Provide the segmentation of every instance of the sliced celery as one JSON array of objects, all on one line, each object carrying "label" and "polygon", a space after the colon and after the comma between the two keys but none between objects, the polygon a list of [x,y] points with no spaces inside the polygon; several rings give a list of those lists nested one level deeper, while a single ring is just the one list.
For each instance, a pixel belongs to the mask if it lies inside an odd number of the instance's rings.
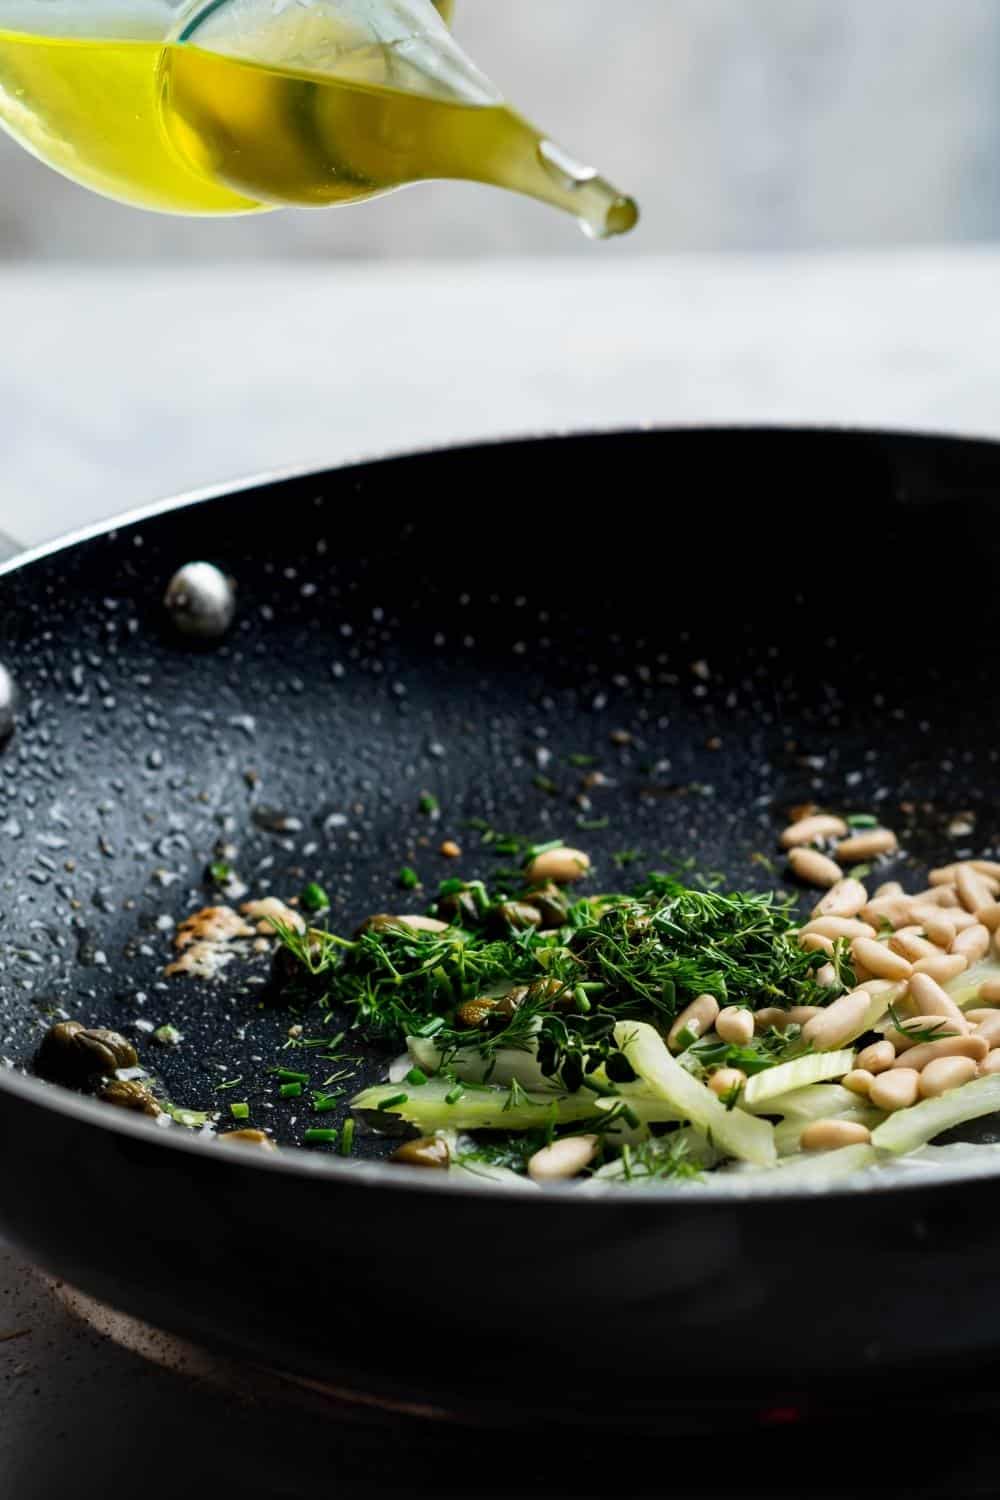
[{"label": "sliced celery", "polygon": [[594,1096],[583,1090],[573,1095],[532,1092],[476,1084],[465,1089],[448,1079],[432,1078],[420,1086],[383,1084],[365,1090],[352,1100],[352,1108],[361,1111],[377,1111],[389,1100],[388,1112],[398,1116],[428,1133],[438,1130],[524,1130],[544,1128],[549,1122],[570,1123],[592,1117],[597,1113]]},{"label": "sliced celery", "polygon": [[660,1034],[649,1024],[641,1022],[619,1022],[614,1029],[615,1040],[648,1092],[666,1101],[681,1117],[711,1136],[713,1144],[727,1154],[763,1166],[772,1166],[776,1159],[773,1127],[767,1122],[749,1115],[738,1107],[729,1109],[703,1084],[689,1074],[669,1052]]},{"label": "sliced celery", "polygon": [[853,1067],[855,1052],[849,1049],[820,1053],[811,1053],[753,1075],[748,1081],[744,1093],[744,1101],[747,1109],[759,1109],[764,1101],[827,1079],[841,1077]]},{"label": "sliced celery", "polygon": [[926,1099],[908,1108],[894,1112],[872,1135],[873,1144],[880,1149],[899,1154],[914,1150],[948,1128],[995,1112],[1000,1111],[1000,1074],[990,1074],[975,1079],[938,1097]]}]

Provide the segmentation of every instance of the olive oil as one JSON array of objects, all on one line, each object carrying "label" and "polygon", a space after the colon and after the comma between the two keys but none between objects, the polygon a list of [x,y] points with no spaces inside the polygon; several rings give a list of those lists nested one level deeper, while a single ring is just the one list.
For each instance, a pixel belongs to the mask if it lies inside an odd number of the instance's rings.
[{"label": "olive oil", "polygon": [[[433,178],[460,178],[488,183],[544,200],[572,213],[596,237],[631,229],[638,211],[590,169],[578,166],[511,110],[438,25],[437,44],[391,45],[338,27],[326,7],[268,7],[262,20],[256,7],[209,7],[177,40],[42,37],[0,30],[0,123],[35,155],[86,186],[139,207],[184,214],[235,214],[288,205],[320,207],[363,200],[405,184]],[[248,10],[254,27],[239,29]]]}]

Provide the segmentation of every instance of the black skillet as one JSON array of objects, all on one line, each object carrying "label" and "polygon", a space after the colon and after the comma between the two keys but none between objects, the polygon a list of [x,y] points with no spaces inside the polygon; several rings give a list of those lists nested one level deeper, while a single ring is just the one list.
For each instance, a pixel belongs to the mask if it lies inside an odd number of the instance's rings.
[{"label": "black skillet", "polygon": [[[686,856],[744,886],[774,882],[755,855],[767,855],[792,804],[878,811],[902,836],[905,879],[959,851],[997,851],[998,736],[995,729],[1000,448],[984,442],[847,432],[690,430],[525,441],[420,455],[269,482],[165,507],[0,569],[0,656],[20,686],[20,718],[0,760],[0,1051],[13,1066],[0,1074],[0,1226],[33,1259],[85,1290],[153,1323],[265,1363],[377,1395],[504,1421],[575,1418],[654,1422],[710,1389],[717,1410],[846,1377],[854,1390],[985,1359],[1000,1345],[1000,1180],[931,1181],[816,1197],[589,1197],[571,1189],[531,1194],[456,1186],[439,1174],[342,1159],[322,1148],[267,1155],[226,1148],[42,1083],[23,1072],[54,1010],[127,1032],[177,1103],[225,1110],[237,1096],[289,1146],[314,1121],[299,1101],[278,1099],[270,1067],[306,1053],[280,1050],[295,1019],[248,964],[213,986],[160,977],[171,949],[157,917],[180,917],[209,898],[201,877],[219,838],[238,845],[237,868],[253,890],[287,895],[317,877],[335,897],[333,920],[345,931],[368,912],[407,903],[393,881],[400,864],[414,864],[428,887],[456,869],[435,851],[445,836],[462,843],[461,874],[488,874],[493,858],[469,819],[539,837],[564,836],[592,851],[601,887],[628,880],[611,856],[641,849],[634,868]],[[238,581],[238,622],[216,649],[194,649],[169,631],[161,603],[166,579],[190,558],[212,558]],[[578,755],[593,755],[611,782],[581,807]],[[141,1026],[171,1021],[185,1034],[181,1047],[156,1051]],[[385,1055],[370,1051],[353,1084],[379,1075]],[[419,809],[425,791],[441,805],[436,822]]]}]

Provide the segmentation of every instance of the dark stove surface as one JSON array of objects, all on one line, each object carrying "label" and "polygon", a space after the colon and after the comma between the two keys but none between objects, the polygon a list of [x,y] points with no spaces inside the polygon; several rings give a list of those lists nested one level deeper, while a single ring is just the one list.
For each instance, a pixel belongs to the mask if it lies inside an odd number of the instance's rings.
[{"label": "dark stove surface", "polygon": [[[492,1500],[670,1496],[675,1500],[762,1500],[766,1496],[850,1500],[859,1495],[955,1500],[1000,1494],[1000,1394],[980,1377],[965,1389],[921,1390],[898,1402],[888,1389],[879,1402],[845,1387],[811,1403],[805,1399],[761,1406],[754,1425],[731,1410],[722,1338],[718,1392],[709,1392],[694,1429],[714,1410],[717,1430],[630,1435],[560,1427],[537,1431],[474,1430],[446,1418],[383,1412],[313,1390],[304,1391],[270,1373],[245,1369],[142,1329],[128,1331],[133,1348],[112,1341],[121,1331],[98,1310],[98,1328],[83,1319],[95,1311],[68,1289],[54,1288],[13,1254],[0,1248],[0,1492],[6,1500],[86,1500],[125,1494],[147,1500],[224,1496],[239,1500],[352,1500],[423,1496]],[[649,1369],[609,1371],[608,1402],[618,1382],[670,1376],[670,1350],[650,1351]],[[537,1382],[559,1380],[540,1342],[536,1369],[525,1369],[524,1402]],[[400,1341],[418,1375],[422,1334],[401,1324]],[[484,1351],[465,1351],[471,1377]]]}]

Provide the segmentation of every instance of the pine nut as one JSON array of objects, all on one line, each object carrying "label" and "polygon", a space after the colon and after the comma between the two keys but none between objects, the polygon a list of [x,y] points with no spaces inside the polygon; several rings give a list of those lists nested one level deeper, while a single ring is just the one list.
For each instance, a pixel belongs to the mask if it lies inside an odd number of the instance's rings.
[{"label": "pine nut", "polygon": [[843,878],[843,870],[831,859],[810,848],[794,847],[789,852],[789,863],[795,875],[804,882],[819,886],[832,887]]},{"label": "pine nut", "polygon": [[835,1119],[820,1119],[812,1122],[802,1131],[799,1142],[801,1150],[829,1150],[855,1144],[867,1143],[871,1140],[870,1130],[860,1123]]},{"label": "pine nut", "polygon": [[824,916],[810,921],[800,931],[800,935],[817,933],[830,939],[866,937],[874,939],[876,935],[875,929],[865,922],[836,916]]},{"label": "pine nut", "polygon": [[861,964],[873,975],[893,980],[903,980],[909,978],[912,971],[912,963],[898,954],[892,952],[884,945],[869,939],[859,937],[854,940],[851,946],[852,959]]},{"label": "pine nut", "polygon": [[799,1005],[791,1007],[785,1014],[787,1018],[787,1023],[803,1026],[817,1016],[826,1013],[824,1007]]},{"label": "pine nut", "polygon": [[815,971],[815,983],[824,988],[835,987],[840,983],[836,968],[832,963],[826,963]]},{"label": "pine nut", "polygon": [[834,945],[830,938],[815,932],[802,932],[799,937],[798,941],[801,948],[807,952],[820,951],[832,956],[834,952]]},{"label": "pine nut", "polygon": [[865,860],[878,855],[893,852],[899,846],[896,836],[891,830],[884,828],[876,828],[846,838],[836,845],[837,858],[850,862]]},{"label": "pine nut", "polygon": [[980,1074],[988,1074],[1000,1072],[1000,1049],[992,1049],[985,1060],[979,1066],[979,1070]]},{"label": "pine nut", "polygon": [[988,881],[996,881],[996,889],[995,894],[1000,894],[1000,863],[981,859],[975,859],[967,862],[974,871]]},{"label": "pine nut", "polygon": [[976,1022],[974,1035],[985,1039],[990,1049],[1000,1046],[1000,1011],[995,1011],[988,1014],[986,1019]]},{"label": "pine nut", "polygon": [[984,878],[967,866],[962,866],[957,870],[955,882],[960,901],[965,910],[972,913],[991,902],[993,895]]},{"label": "pine nut", "polygon": [[772,1028],[783,1030],[791,1023],[788,1011],[779,1007],[763,1007],[754,1013],[754,1020],[755,1032],[760,1033]]},{"label": "pine nut", "polygon": [[1000,926],[1000,902],[993,901],[977,909],[974,914],[977,922],[987,927],[990,932],[996,932]]},{"label": "pine nut", "polygon": [[907,1067],[920,1071],[929,1064],[940,1058],[960,1057],[978,1063],[986,1057],[990,1049],[989,1043],[984,1037],[973,1035],[945,1037],[937,1041],[921,1043],[904,1052],[903,1056],[894,1064],[894,1068]]},{"label": "pine nut", "polygon": [[869,901],[867,890],[861,882],[852,878],[845,878],[832,887],[813,909],[812,917],[820,917],[827,915],[851,918],[856,916]]},{"label": "pine nut", "polygon": [[938,1058],[928,1063],[921,1073],[919,1089],[921,1096],[926,1098],[938,1096],[968,1082],[977,1075],[978,1069],[977,1062],[966,1056],[950,1056]]},{"label": "pine nut", "polygon": [[747,1080],[746,1074],[740,1069],[729,1067],[724,1067],[719,1069],[708,1079],[708,1087],[718,1096],[730,1093],[734,1090],[743,1088]]},{"label": "pine nut", "polygon": [[888,945],[891,950],[912,963],[924,958],[940,956],[940,949],[933,943],[921,937],[915,931],[903,931],[895,934],[889,939]]},{"label": "pine nut", "polygon": [[986,1022],[997,1018],[1000,1013],[994,1008],[973,1008],[964,1010],[965,1019],[977,1030]]},{"label": "pine nut", "polygon": [[846,1074],[841,1081],[843,1086],[852,1092],[868,1098],[871,1085],[874,1081],[874,1075],[865,1069],[855,1068]]},{"label": "pine nut", "polygon": [[871,1044],[860,1051],[855,1058],[856,1070],[864,1071],[872,1075],[877,1075],[891,1068],[895,1059],[895,1049],[892,1043],[887,1039]]},{"label": "pine nut", "polygon": [[421,914],[406,914],[390,918],[390,921],[413,931],[435,933],[447,931],[448,924],[438,919]]},{"label": "pine nut", "polygon": [[781,846],[787,850],[797,846],[809,844],[822,839],[840,837],[847,833],[848,825],[838,817],[820,814],[801,819],[787,826],[780,835]]},{"label": "pine nut", "polygon": [[952,884],[932,886],[924,890],[913,894],[911,900],[927,905],[935,905],[945,908],[959,908],[961,904],[958,897],[956,887]]},{"label": "pine nut", "polygon": [[883,897],[878,897],[868,903],[860,913],[861,919],[872,926],[873,935],[884,922],[896,929],[910,922],[911,898],[899,895],[890,895]]},{"label": "pine nut", "polygon": [[934,886],[951,884],[955,883],[959,865],[954,863],[930,870],[928,877],[929,885]]},{"label": "pine nut", "polygon": [[954,941],[957,931],[955,924],[943,915],[939,918],[927,917],[922,925],[928,939],[937,947],[947,952]]},{"label": "pine nut", "polygon": [[[717,1000],[711,995],[703,994],[690,1003],[675,1019],[668,1033],[668,1045],[671,1051],[680,1052],[694,1039],[701,1037],[713,1027],[719,1014],[719,1006]],[[682,1040],[680,1033],[688,1033]]]},{"label": "pine nut", "polygon": [[910,914],[913,921],[918,922],[927,930],[928,924],[944,921],[948,923],[958,932],[976,924],[974,916],[958,907],[944,909],[931,904],[915,900],[910,905]]},{"label": "pine nut", "polygon": [[1000,958],[1000,928],[998,931],[993,934],[993,952]]},{"label": "pine nut", "polygon": [[802,1039],[810,1043],[818,1051],[834,1050],[856,1035],[867,1014],[871,1002],[868,992],[863,989],[858,989],[839,998],[806,1023],[802,1031]]},{"label": "pine nut", "polygon": [[876,900],[886,897],[895,897],[903,895],[903,887],[898,881],[889,881],[883,883],[876,888],[874,895]]},{"label": "pine nut", "polygon": [[538,854],[530,863],[525,873],[530,885],[541,885],[550,881],[560,884],[572,883],[587,875],[590,869],[591,863],[589,856],[584,852],[566,847],[561,847]]},{"label": "pine nut", "polygon": [[754,1021],[752,1013],[744,1007],[728,1006],[719,1012],[715,1022],[715,1030],[722,1040],[733,1045],[746,1045],[754,1034]]},{"label": "pine nut", "polygon": [[914,973],[925,973],[939,984],[943,985],[955,978],[968,967],[968,960],[962,954],[941,954],[933,958],[919,959],[914,965]]},{"label": "pine nut", "polygon": [[965,956],[971,964],[984,957],[989,951],[991,935],[987,927],[977,923],[956,935],[951,947],[951,952]]},{"label": "pine nut", "polygon": [[869,1097],[871,1102],[875,1107],[888,1112],[911,1106],[919,1096],[919,1085],[920,1075],[915,1069],[904,1067],[892,1069],[876,1077],[870,1089]]},{"label": "pine nut", "polygon": [[964,1019],[961,1010],[939,984],[926,973],[914,972],[910,978],[908,989],[909,998],[918,1014],[948,1017],[960,1021]]},{"label": "pine nut", "polygon": [[527,1164],[528,1175],[536,1182],[555,1181],[575,1177],[592,1161],[598,1147],[599,1137],[595,1135],[577,1135],[564,1137],[541,1149],[530,1157]]},{"label": "pine nut", "polygon": [[977,999],[987,1004],[993,1004],[1000,1005],[1000,979],[984,980],[980,985],[977,994]]},{"label": "pine nut", "polygon": [[958,1020],[948,1016],[920,1015],[902,1021],[898,1027],[890,1027],[886,1033],[887,1038],[898,1052],[902,1053],[924,1044],[919,1038],[930,1033],[935,1037],[942,1039],[970,1034],[971,1029],[964,1019]]}]

